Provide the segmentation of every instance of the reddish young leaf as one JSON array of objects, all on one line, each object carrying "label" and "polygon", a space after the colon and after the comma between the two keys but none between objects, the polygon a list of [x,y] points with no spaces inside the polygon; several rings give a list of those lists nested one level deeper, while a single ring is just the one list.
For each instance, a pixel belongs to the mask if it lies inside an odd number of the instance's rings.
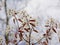
[{"label": "reddish young leaf", "polygon": [[23,28],[26,24],[25,22],[23,25]]},{"label": "reddish young leaf", "polygon": [[49,39],[50,40],[51,40],[50,36]]},{"label": "reddish young leaf", "polygon": [[19,30],[23,27],[22,26],[18,28],[20,29]]},{"label": "reddish young leaf", "polygon": [[31,23],[30,24],[35,27],[35,24]]},{"label": "reddish young leaf", "polygon": [[46,36],[46,34],[43,34],[43,36]]},{"label": "reddish young leaf", "polygon": [[24,28],[24,31],[25,29],[28,33],[30,29],[31,28]]},{"label": "reddish young leaf", "polygon": [[19,45],[17,43],[14,45]]},{"label": "reddish young leaf", "polygon": [[22,41],[23,35],[21,32],[19,35],[20,39],[20,41]]},{"label": "reddish young leaf", "polygon": [[52,30],[56,33],[57,33],[55,29],[53,27]]},{"label": "reddish young leaf", "polygon": [[29,30],[30,30],[30,28],[26,28]]},{"label": "reddish young leaf", "polygon": [[33,43],[32,45],[34,45]]},{"label": "reddish young leaf", "polygon": [[48,45],[48,43],[44,41],[43,43],[44,45]]},{"label": "reddish young leaf", "polygon": [[15,11],[15,16],[17,14]]},{"label": "reddish young leaf", "polygon": [[20,30],[17,32],[24,33],[24,31]]},{"label": "reddish young leaf", "polygon": [[19,31],[21,28],[22,27],[19,27]]},{"label": "reddish young leaf", "polygon": [[15,19],[13,19],[14,24],[15,23]]},{"label": "reddish young leaf", "polygon": [[48,43],[48,39],[46,39],[47,44]]},{"label": "reddish young leaf", "polygon": [[50,32],[50,29],[49,29],[45,32],[48,33]]},{"label": "reddish young leaf", "polygon": [[17,19],[21,22],[24,22],[20,19]]},{"label": "reddish young leaf", "polygon": [[57,29],[57,25],[56,23],[56,27]]},{"label": "reddish young leaf", "polygon": [[28,20],[31,22],[35,22],[35,20]]},{"label": "reddish young leaf", "polygon": [[13,43],[17,42],[17,40],[14,40]]},{"label": "reddish young leaf", "polygon": [[17,37],[17,32],[15,35],[16,39]]},{"label": "reddish young leaf", "polygon": [[37,33],[39,32],[36,30],[32,30]]}]

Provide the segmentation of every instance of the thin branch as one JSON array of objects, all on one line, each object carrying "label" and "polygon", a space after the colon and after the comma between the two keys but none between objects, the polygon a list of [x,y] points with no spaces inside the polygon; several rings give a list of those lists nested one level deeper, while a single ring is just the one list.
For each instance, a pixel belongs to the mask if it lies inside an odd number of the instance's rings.
[{"label": "thin branch", "polygon": [[[35,43],[33,44],[38,44],[36,43],[41,42],[42,39],[46,37],[43,37]],[[32,28],[34,31],[33,25]]]},{"label": "thin branch", "polygon": [[38,44],[36,43],[41,42],[42,39],[46,37],[43,37],[35,43],[33,44]]},{"label": "thin branch", "polygon": [[30,29],[29,36],[29,45],[32,45],[30,43],[31,37],[32,29],[30,28],[29,21],[25,15],[25,12],[23,12],[23,14],[27,21],[27,25],[28,25]]},{"label": "thin branch", "polygon": [[7,11],[7,0],[5,0],[4,4],[6,16],[6,23],[8,26],[8,20],[9,22]]},{"label": "thin branch", "polygon": [[25,39],[24,38],[24,37],[22,38],[28,43],[30,42],[28,41]]}]

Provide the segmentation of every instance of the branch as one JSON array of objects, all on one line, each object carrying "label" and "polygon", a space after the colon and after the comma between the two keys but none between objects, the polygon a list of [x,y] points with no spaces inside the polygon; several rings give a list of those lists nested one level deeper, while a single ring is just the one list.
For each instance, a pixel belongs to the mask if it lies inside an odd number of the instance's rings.
[{"label": "branch", "polygon": [[7,2],[6,1],[8,0],[5,0],[4,4],[6,16],[6,23],[8,26],[8,20],[9,22],[7,11]]},{"label": "branch", "polygon": [[30,43],[31,37],[32,29],[30,28],[29,21],[25,15],[25,12],[23,12],[23,14],[27,21],[27,25],[28,25],[30,29],[29,36],[29,45],[32,45]]},{"label": "branch", "polygon": [[35,43],[33,44],[38,44],[36,43],[41,42],[42,39],[46,37],[43,37]]}]

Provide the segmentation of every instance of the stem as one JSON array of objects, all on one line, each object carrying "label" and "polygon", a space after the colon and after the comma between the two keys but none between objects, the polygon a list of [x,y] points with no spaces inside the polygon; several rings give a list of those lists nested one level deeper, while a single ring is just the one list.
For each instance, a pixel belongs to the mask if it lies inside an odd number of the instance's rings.
[{"label": "stem", "polygon": [[29,37],[29,45],[30,45],[31,35],[32,30],[30,30]]},{"label": "stem", "polygon": [[32,45],[30,44],[31,40],[30,42],[31,38],[32,29],[30,28],[29,21],[25,15],[25,11],[23,14],[25,17],[27,21],[27,25],[28,25],[30,29],[29,36],[29,45]]},{"label": "stem", "polygon": [[8,21],[9,19],[8,20],[7,8],[7,3],[6,5],[7,1],[6,3],[7,0],[5,0],[4,4],[6,16],[6,25],[8,25]]},{"label": "stem", "polygon": [[[7,10],[7,3],[6,5],[7,1],[6,3],[7,0],[4,0],[4,5],[6,16],[6,28],[8,24],[8,19],[9,21],[8,17]],[[6,35],[5,34],[6,44],[7,45],[8,45],[8,39]]]},{"label": "stem", "polygon": [[42,39],[46,37],[43,37],[35,43],[33,44],[38,44],[36,43],[41,42]]},{"label": "stem", "polygon": [[31,37],[32,29],[30,28],[29,21],[26,16],[24,11],[22,12],[24,17],[25,17],[27,24],[28,25],[30,29],[29,36],[29,41],[28,41],[23,38],[25,41],[29,43],[29,45],[32,45],[30,43]]},{"label": "stem", "polygon": [[[15,17],[17,24],[18,28],[17,31],[19,28],[19,26],[17,17],[14,15],[13,16]],[[29,43],[30,42],[25,39],[23,38],[25,37],[22,37],[25,41]],[[23,31],[23,26],[21,28]]]}]

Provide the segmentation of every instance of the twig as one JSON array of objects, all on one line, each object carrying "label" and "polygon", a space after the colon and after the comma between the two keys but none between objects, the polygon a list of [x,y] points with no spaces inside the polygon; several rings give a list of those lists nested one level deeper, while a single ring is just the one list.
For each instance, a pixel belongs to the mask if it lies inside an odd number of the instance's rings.
[{"label": "twig", "polygon": [[23,14],[27,21],[27,25],[28,25],[30,29],[29,36],[29,45],[32,45],[30,43],[31,37],[32,29],[30,28],[29,21],[25,15],[25,12],[23,12]]},{"label": "twig", "polygon": [[[39,41],[40,43],[42,39],[46,37],[43,37],[35,43],[33,44],[37,44]],[[34,30],[33,26],[32,29]]]},{"label": "twig", "polygon": [[38,44],[36,43],[41,42],[42,39],[46,37],[43,37],[35,43],[33,44]]},{"label": "twig", "polygon": [[6,16],[6,23],[8,26],[8,20],[9,22],[7,11],[7,2],[6,1],[8,0],[5,0],[4,4]]}]

